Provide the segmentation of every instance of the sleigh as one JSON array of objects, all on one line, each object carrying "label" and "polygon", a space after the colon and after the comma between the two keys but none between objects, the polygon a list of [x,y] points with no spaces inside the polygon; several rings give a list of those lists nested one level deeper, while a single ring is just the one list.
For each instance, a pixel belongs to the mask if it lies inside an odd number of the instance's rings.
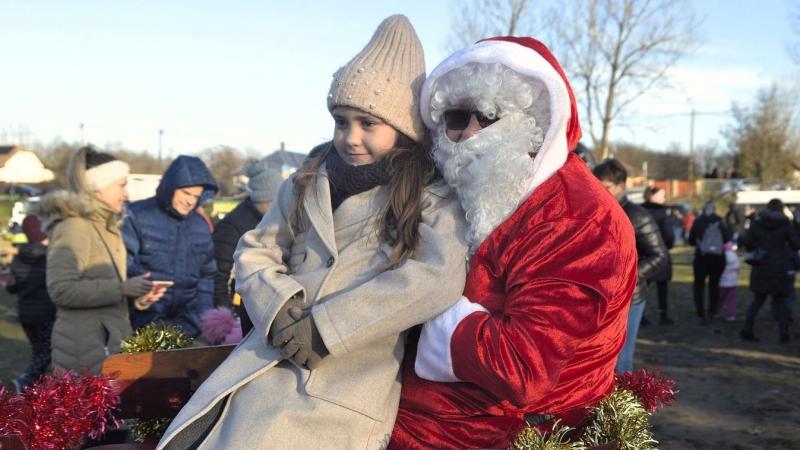
[{"label": "sleigh", "polygon": [[[235,345],[225,345],[139,353],[110,355],[105,361],[102,370],[103,374],[115,376],[113,382],[121,397],[121,408],[117,415],[119,419],[134,419],[143,420],[161,418],[173,418],[188,401],[190,397],[231,352]],[[96,450],[147,450],[154,449],[160,437],[153,437],[140,444],[114,444],[91,447]]]},{"label": "sleigh", "polygon": [[[174,418],[196,390],[227,357],[236,346],[226,345],[126,354],[110,355],[103,364],[102,373],[114,377],[113,383],[121,398],[121,406],[115,417],[127,420],[131,419],[144,420],[162,418]],[[152,436],[142,443],[109,444],[86,447],[95,450],[153,450],[161,436]],[[0,450],[28,450],[16,436],[0,436]],[[592,447],[586,450],[617,450],[616,442],[602,446]]]}]

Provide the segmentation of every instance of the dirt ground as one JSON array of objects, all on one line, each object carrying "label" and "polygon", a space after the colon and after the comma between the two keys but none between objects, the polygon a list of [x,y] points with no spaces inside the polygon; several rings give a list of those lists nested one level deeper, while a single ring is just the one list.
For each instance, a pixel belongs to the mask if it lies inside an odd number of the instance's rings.
[{"label": "dirt ground", "polygon": [[[654,433],[661,449],[800,449],[800,331],[800,326],[794,323],[792,341],[789,345],[778,345],[778,326],[771,316],[769,304],[761,310],[755,332],[762,338],[759,343],[742,342],[738,336],[744,310],[751,297],[746,285],[748,273],[744,264],[738,294],[739,320],[732,322],[717,321],[705,326],[700,325],[695,317],[691,293],[691,249],[678,247],[673,253],[674,279],[670,286],[670,309],[676,325],[663,326],[657,325],[658,311],[653,288],[648,292],[648,317],[655,323],[640,330],[636,354],[636,367],[657,368],[678,381],[680,390],[676,402],[653,417]],[[27,343],[15,316],[13,298],[2,291],[0,295],[0,380],[9,380],[26,368],[29,355]]]},{"label": "dirt ground", "polygon": [[658,310],[654,286],[648,293],[647,316],[655,323],[640,330],[636,353],[636,367],[655,367],[678,381],[680,392],[673,406],[660,411],[653,417],[654,433],[661,449],[800,449],[800,336],[798,323],[793,324],[792,343],[778,344],[778,325],[772,318],[769,302],[761,309],[755,329],[761,341],[756,343],[741,341],[738,335],[751,295],[746,286],[749,271],[744,263],[737,295],[738,321],[725,323],[721,318],[703,327],[696,318],[692,296],[692,250],[684,247],[673,251],[674,276],[670,288],[669,306],[677,323],[671,326],[657,325]]}]

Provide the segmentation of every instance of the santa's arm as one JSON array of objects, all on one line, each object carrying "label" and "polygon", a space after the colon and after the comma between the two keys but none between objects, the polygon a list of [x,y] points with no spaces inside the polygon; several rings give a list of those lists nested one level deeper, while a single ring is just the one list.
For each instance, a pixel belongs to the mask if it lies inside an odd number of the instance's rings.
[{"label": "santa's arm", "polygon": [[507,297],[503,311],[489,312],[475,303],[481,299],[462,298],[458,303],[423,327],[416,362],[416,372],[420,377],[435,381],[461,381],[475,383],[496,396],[521,406],[533,404],[552,390],[580,343],[596,333],[604,315],[613,284],[621,280],[620,272],[626,269],[619,260],[620,244],[608,231],[594,222],[569,219],[542,225],[533,230],[501,259],[508,261],[506,284]]}]

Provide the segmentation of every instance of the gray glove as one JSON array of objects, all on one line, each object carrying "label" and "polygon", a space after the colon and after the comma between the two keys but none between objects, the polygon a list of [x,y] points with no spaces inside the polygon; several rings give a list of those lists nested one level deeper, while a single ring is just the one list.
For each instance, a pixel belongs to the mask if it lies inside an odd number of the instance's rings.
[{"label": "gray glove", "polygon": [[271,341],[274,347],[282,347],[283,341],[276,339],[276,335],[289,326],[298,321],[290,315],[288,311],[292,308],[301,308],[303,303],[299,295],[295,295],[290,298],[281,308],[278,312],[272,323],[269,333]]},{"label": "gray glove", "polygon": [[281,348],[281,354],[283,358],[291,359],[299,365],[304,366],[311,370],[315,369],[321,360],[329,354],[329,353],[322,339],[310,313],[310,308],[305,311],[298,307],[289,308],[289,315],[297,321],[290,325],[276,335],[274,342],[284,343]]}]

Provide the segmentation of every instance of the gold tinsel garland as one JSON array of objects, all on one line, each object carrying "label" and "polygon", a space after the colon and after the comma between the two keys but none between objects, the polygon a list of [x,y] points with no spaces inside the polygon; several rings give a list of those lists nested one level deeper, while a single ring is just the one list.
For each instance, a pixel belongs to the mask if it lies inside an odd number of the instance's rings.
[{"label": "gold tinsel garland", "polygon": [[148,352],[177,349],[190,347],[193,343],[193,339],[185,335],[178,327],[161,323],[149,323],[121,342],[121,349],[123,353],[131,353]]},{"label": "gold tinsel garland", "polygon": [[[150,323],[136,331],[133,335],[121,341],[121,349],[123,353],[135,353],[177,349],[190,347],[193,343],[193,339],[185,335],[178,327],[161,323]],[[148,436],[159,436],[163,434],[171,422],[169,418],[157,418],[155,419],[132,419],[128,421],[135,440],[143,443]]]},{"label": "gold tinsel garland", "polygon": [[600,445],[615,441],[617,442],[619,450],[646,450],[655,449],[656,442],[650,429],[649,413],[645,410],[640,400],[630,391],[626,389],[617,389],[592,410],[593,418],[584,431],[582,439],[588,446]]},{"label": "gold tinsel garland", "polygon": [[553,425],[552,430],[548,433],[541,433],[536,427],[530,427],[526,428],[520,433],[512,444],[510,449],[517,450],[586,450],[586,447],[582,441],[570,442],[567,434],[574,429],[566,426],[560,426],[558,419]]},{"label": "gold tinsel garland", "polygon": [[521,432],[511,446],[512,450],[583,450],[591,446],[597,446],[616,442],[619,450],[654,450],[656,443],[650,429],[650,413],[646,411],[641,402],[629,389],[617,389],[590,411],[592,419],[584,429],[581,438],[569,443],[566,435],[571,429],[556,422],[551,432],[543,433],[534,427],[528,427]]}]

